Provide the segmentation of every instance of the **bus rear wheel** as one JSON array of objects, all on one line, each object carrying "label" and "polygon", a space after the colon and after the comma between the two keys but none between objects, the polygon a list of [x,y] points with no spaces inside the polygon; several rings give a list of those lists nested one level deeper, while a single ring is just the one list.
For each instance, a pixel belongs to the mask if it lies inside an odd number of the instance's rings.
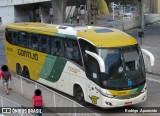
[{"label": "bus rear wheel", "polygon": [[87,105],[86,101],[85,103],[84,94],[82,88],[79,86],[75,86],[74,89],[74,96],[77,102],[83,105]]},{"label": "bus rear wheel", "polygon": [[22,69],[20,65],[21,64],[16,64],[16,71],[17,75],[20,75],[21,77],[22,73]]},{"label": "bus rear wheel", "polygon": [[23,77],[28,78],[26,79],[30,79],[30,75],[29,71],[27,67],[24,67],[23,70]]}]

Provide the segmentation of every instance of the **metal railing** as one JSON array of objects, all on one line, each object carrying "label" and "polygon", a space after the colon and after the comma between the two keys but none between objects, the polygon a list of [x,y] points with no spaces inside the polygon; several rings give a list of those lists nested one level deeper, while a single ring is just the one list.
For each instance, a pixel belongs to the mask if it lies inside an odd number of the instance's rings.
[{"label": "metal railing", "polygon": [[22,113],[18,113],[14,112],[13,114],[11,113],[12,111],[11,112],[12,108],[17,108],[15,107],[19,108],[23,107],[19,104],[15,102],[1,96],[0,97],[0,105],[3,115],[5,114],[5,116],[34,116],[34,114],[30,113],[26,114]]},{"label": "metal railing", "polygon": [[[53,112],[52,111],[62,116],[96,116],[100,116],[96,113],[95,113],[87,108],[68,98],[46,87],[36,82],[14,74],[12,80],[11,84],[10,85],[13,90],[17,91],[17,92],[25,97],[30,100],[32,99],[32,97],[34,94],[35,89],[39,88],[42,92],[43,99],[45,107],[48,108],[49,108],[49,113]],[[78,109],[78,113],[77,111]],[[46,111],[45,113],[47,113]]]}]

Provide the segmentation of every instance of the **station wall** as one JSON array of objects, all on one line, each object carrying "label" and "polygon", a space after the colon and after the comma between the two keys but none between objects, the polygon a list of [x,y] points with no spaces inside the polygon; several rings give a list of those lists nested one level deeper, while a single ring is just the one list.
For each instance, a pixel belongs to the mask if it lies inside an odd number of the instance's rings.
[{"label": "station wall", "polygon": [[52,1],[50,0],[0,0],[0,6],[16,5],[25,4],[36,3],[43,2]]},{"label": "station wall", "polygon": [[[140,27],[141,23],[140,21],[141,21],[140,17],[134,17],[134,18],[123,20],[124,19],[120,20],[117,20],[109,22],[105,22],[105,23],[98,24],[98,26],[108,27],[112,27],[120,30],[126,30],[131,29],[136,27]],[[149,24],[159,21],[160,21],[160,14],[146,14],[145,17],[145,23],[146,25]]]},{"label": "station wall", "polygon": [[1,22],[1,26],[3,26],[10,23],[14,23],[15,22],[14,13],[14,6],[6,6],[4,7],[0,7],[0,12]]},{"label": "station wall", "polygon": [[29,22],[30,21],[29,16],[29,11],[25,10],[15,7],[15,22]]}]

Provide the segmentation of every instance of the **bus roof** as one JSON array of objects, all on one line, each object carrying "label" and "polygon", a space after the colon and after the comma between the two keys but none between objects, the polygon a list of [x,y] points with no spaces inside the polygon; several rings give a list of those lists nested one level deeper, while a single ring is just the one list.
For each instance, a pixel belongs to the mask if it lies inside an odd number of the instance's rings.
[{"label": "bus roof", "polygon": [[137,43],[136,39],[135,39],[129,35],[119,30],[110,28],[103,27],[89,26],[80,26],[68,24],[57,25],[41,23],[15,23],[13,24],[7,25],[6,28],[14,29],[24,31],[38,33],[50,35],[58,34],[62,35],[63,34],[75,36],[85,39],[94,45],[98,47],[119,47],[132,45],[137,44]]}]

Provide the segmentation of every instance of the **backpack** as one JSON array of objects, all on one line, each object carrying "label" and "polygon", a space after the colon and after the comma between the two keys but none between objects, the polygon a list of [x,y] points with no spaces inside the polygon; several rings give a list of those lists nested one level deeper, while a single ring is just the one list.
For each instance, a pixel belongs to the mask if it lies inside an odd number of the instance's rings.
[{"label": "backpack", "polygon": [[4,76],[3,74],[4,80],[7,80],[8,81],[11,75],[10,75],[9,71],[4,72]]}]

